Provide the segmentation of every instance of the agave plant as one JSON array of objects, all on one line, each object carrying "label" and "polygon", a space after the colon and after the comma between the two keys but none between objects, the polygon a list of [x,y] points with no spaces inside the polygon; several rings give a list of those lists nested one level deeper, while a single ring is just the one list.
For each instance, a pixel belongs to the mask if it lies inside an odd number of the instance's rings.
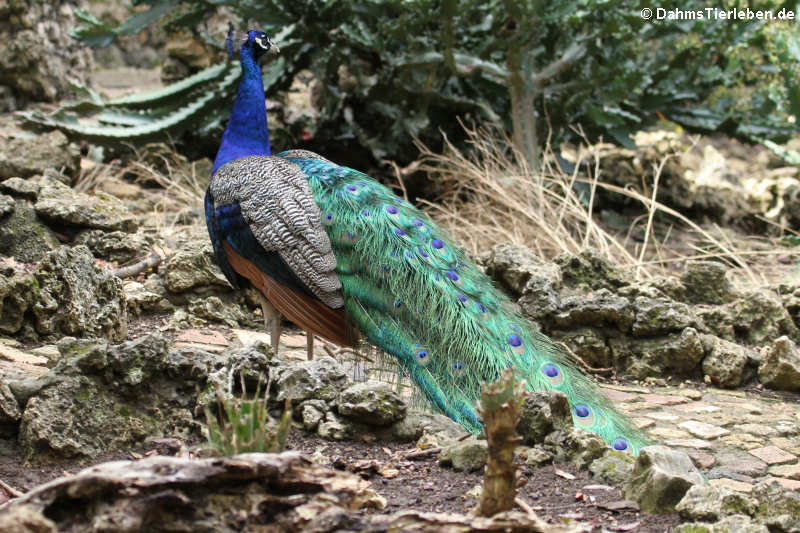
[{"label": "agave plant", "polygon": [[269,415],[267,407],[269,394],[269,385],[262,397],[260,381],[253,398],[248,398],[242,382],[243,393],[240,398],[227,398],[217,390],[218,403],[220,411],[218,415],[213,414],[209,406],[204,408],[207,427],[207,443],[205,447],[224,455],[254,452],[266,453],[284,451],[291,423],[291,401],[287,399],[280,421],[274,421]]}]

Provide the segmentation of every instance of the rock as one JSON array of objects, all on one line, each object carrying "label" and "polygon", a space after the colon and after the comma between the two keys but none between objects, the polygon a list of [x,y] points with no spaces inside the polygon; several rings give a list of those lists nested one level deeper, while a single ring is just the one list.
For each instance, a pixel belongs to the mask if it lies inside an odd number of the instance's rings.
[{"label": "rock", "polygon": [[407,408],[406,404],[388,383],[372,381],[353,384],[341,392],[337,401],[338,413],[359,423],[371,426],[384,426],[389,425],[400,420],[405,416]]},{"label": "rock", "polygon": [[[3,143],[0,153],[0,179],[17,177],[22,178],[29,178],[36,175],[62,173],[69,177],[76,177],[79,167],[80,153],[76,146],[70,144],[66,136],[57,129],[48,133],[28,138],[12,138]],[[68,181],[71,179],[58,177],[59,181]]]},{"label": "rock", "polygon": [[795,344],[788,337],[784,336],[777,339],[767,350],[758,369],[758,377],[760,382],[769,388],[777,390],[800,391],[800,351]]},{"label": "rock", "polygon": [[617,269],[607,260],[591,249],[587,249],[578,255],[564,254],[555,258],[555,263],[560,266],[564,285],[571,288],[576,288],[582,286],[593,290],[604,289],[615,289],[628,284],[621,271]]},{"label": "rock", "polygon": [[5,425],[16,425],[20,418],[22,412],[19,405],[8,384],[4,382],[0,382],[0,435],[4,434],[3,427]]},{"label": "rock", "polygon": [[8,194],[16,198],[20,198],[35,201],[38,195],[39,189],[38,183],[34,180],[29,180],[17,177],[11,177],[0,182],[0,191]]},{"label": "rock", "polygon": [[671,530],[674,533],[769,533],[769,531],[763,524],[754,523],[750,517],[745,515],[730,515],[724,517],[718,521],[713,523],[705,523],[697,522],[680,524]]},{"label": "rock", "polygon": [[635,459],[629,454],[608,448],[602,456],[591,462],[589,469],[594,478],[605,483],[617,485],[622,484],[628,480],[633,471]]},{"label": "rock", "polygon": [[127,305],[127,310],[130,315],[138,316],[147,313],[166,313],[174,310],[174,306],[165,298],[160,294],[148,290],[144,284],[134,281],[130,281],[126,280],[123,284],[123,289]]},{"label": "rock", "polygon": [[165,285],[168,291],[175,293],[183,292],[198,286],[213,285],[227,285],[223,275],[217,266],[213,254],[213,249],[208,239],[204,241],[192,241],[168,258],[164,265],[165,273]]},{"label": "rock", "polygon": [[328,404],[321,400],[311,399],[313,400],[307,400],[300,404],[300,413],[304,428],[308,431],[315,432],[321,421],[325,419],[326,414],[328,411]]},{"label": "rock", "polygon": [[659,513],[672,511],[692,485],[705,485],[706,481],[694,466],[690,458],[685,453],[673,450],[664,446],[649,446],[642,449],[636,461],[633,472],[628,482],[625,486],[625,497],[637,501],[645,512]]},{"label": "rock", "polygon": [[72,96],[71,84],[84,84],[92,66],[91,52],[86,46],[71,37],[68,30],[80,24],[72,14],[77,3],[63,2],[55,5],[44,0],[23,1],[19,0],[5,1],[0,18],[2,24],[0,34],[0,77],[5,85],[9,87],[21,105],[31,101],[46,101],[51,102]]},{"label": "rock", "polygon": [[60,244],[54,233],[45,225],[41,222],[33,208],[29,207],[26,200],[16,200],[13,212],[0,219],[0,254],[12,257],[18,261],[28,263],[40,261],[45,254],[58,248]]},{"label": "rock", "polygon": [[684,301],[686,294],[686,288],[678,278],[671,276],[657,276],[649,281],[649,284],[667,297],[677,301]]},{"label": "rock", "polygon": [[26,322],[26,313],[31,305],[34,297],[33,291],[34,283],[33,276],[22,271],[11,268],[0,269],[0,332],[7,334],[17,334]]},{"label": "rock", "polygon": [[41,335],[90,335],[116,340],[124,339],[127,334],[126,306],[121,281],[104,269],[97,267],[91,254],[85,246],[76,246],[72,248],[63,247],[47,255],[36,268],[33,273],[35,292],[31,307],[36,332]]},{"label": "rock", "polygon": [[522,443],[529,446],[542,443],[547,435],[556,430],[564,430],[572,427],[573,423],[571,409],[566,395],[559,391],[549,390],[529,393],[525,395],[520,411],[520,419],[517,430],[522,439]]},{"label": "rock", "polygon": [[4,217],[14,212],[15,208],[15,202],[13,198],[7,195],[2,194],[0,197],[0,218]]},{"label": "rock", "polygon": [[735,341],[735,335],[734,324],[736,321],[730,306],[701,306],[695,306],[695,311],[700,321],[705,325],[705,329],[712,334],[724,340],[731,341]]},{"label": "rock", "polygon": [[524,313],[534,320],[553,312],[557,309],[560,303],[558,293],[561,283],[561,273],[557,265],[544,261],[530,250],[508,244],[501,244],[495,246],[482,261],[486,266],[487,274],[507,288],[513,295],[522,296],[518,302]]},{"label": "rock", "polygon": [[95,257],[118,263],[124,263],[137,259],[141,259],[149,255],[153,242],[153,238],[141,232],[131,234],[121,231],[114,231],[110,232],[94,229],[80,232],[74,240],[74,244],[84,244],[90,249]]},{"label": "rock", "polygon": [[588,296],[584,294],[564,298],[560,309],[552,317],[553,327],[564,328],[573,328],[579,325],[593,326],[597,327],[614,326],[623,332],[630,331],[633,320],[633,311],[628,300],[612,293],[607,289],[600,289]]},{"label": "rock", "polygon": [[615,367],[627,369],[627,373],[638,379],[643,379],[647,377],[661,377],[665,375],[688,375],[696,372],[705,353],[700,334],[693,328],[686,328],[680,333],[666,336],[640,339],[618,338],[609,338],[609,344],[611,348]]},{"label": "rock", "polygon": [[408,411],[405,417],[393,424],[388,428],[376,433],[377,437],[396,442],[415,442],[427,436],[433,447],[439,447],[441,443],[456,439],[464,434],[464,429],[450,418],[441,414],[416,411]]},{"label": "rock", "polygon": [[781,300],[774,292],[766,290],[753,290],[745,293],[732,304],[733,312],[736,317],[735,332],[749,344],[754,345],[761,345],[774,341],[779,337],[785,335],[796,342],[800,342],[800,334],[791,317],[783,306]]},{"label": "rock", "polygon": [[200,426],[193,416],[207,406],[216,405],[219,395],[229,399],[242,381],[247,391],[255,391],[260,380],[281,368],[281,363],[268,357],[262,345],[253,345],[219,354],[213,354],[193,349],[181,349],[169,352],[167,340],[159,332],[112,346],[101,342],[71,339],[62,340],[59,344],[60,359],[54,368],[38,380],[43,382],[38,386],[14,382],[10,387],[20,405],[24,404],[19,433],[20,445],[28,460],[39,462],[54,462],[67,458],[90,458],[116,450],[129,449],[146,437],[168,436],[194,440],[200,436]]},{"label": "rock", "polygon": [[735,296],[733,287],[726,276],[727,267],[721,263],[710,261],[693,261],[686,264],[686,269],[681,277],[681,281],[686,290],[685,298],[689,303],[700,304],[724,304],[733,301]]},{"label": "rock", "polygon": [[568,462],[583,470],[587,469],[592,462],[603,456],[609,448],[608,444],[597,435],[576,427],[572,427],[566,430],[557,430],[549,434],[545,440],[545,449],[552,452],[554,456],[554,462]]},{"label": "rock", "polygon": [[443,447],[439,455],[439,463],[445,466],[452,466],[455,470],[469,472],[476,471],[483,468],[486,464],[488,453],[488,443],[484,440],[479,440],[474,436],[460,442],[455,442]]},{"label": "rock", "polygon": [[225,297],[213,296],[189,297],[186,309],[188,313],[187,321],[190,326],[195,327],[205,325],[209,323],[222,323],[232,328],[250,325],[250,318],[244,313],[239,301],[241,294],[230,292]]},{"label": "rock", "polygon": [[687,492],[675,508],[684,519],[710,521],[718,520],[724,516],[737,514],[752,515],[757,507],[754,499],[744,494],[727,489],[701,485],[694,485]]},{"label": "rock", "polygon": [[608,367],[612,365],[612,352],[607,342],[606,337],[601,329],[588,327],[578,327],[578,328],[567,330],[552,330],[548,331],[548,335],[552,340],[564,343],[570,351],[574,353],[590,366],[597,368]]},{"label": "rock", "polygon": [[542,466],[553,463],[554,455],[551,451],[545,450],[543,446],[539,445],[532,447],[522,446],[518,446],[515,451],[515,456],[520,460],[526,464],[534,466]]},{"label": "rock", "polygon": [[634,300],[632,305],[635,318],[632,327],[633,336],[641,337],[661,335],[682,330],[687,327],[698,327],[698,322],[691,309],[688,305],[664,298],[656,299],[640,296]]},{"label": "rock", "polygon": [[711,378],[713,384],[727,388],[734,388],[741,385],[745,367],[748,361],[748,356],[745,348],[737,344],[709,335],[702,336],[707,355],[702,362],[703,373]]},{"label": "rock", "polygon": [[759,505],[756,510],[756,516],[757,520],[767,526],[770,531],[787,532],[793,533],[800,530],[800,493],[783,488],[775,479],[768,479],[754,485],[752,496],[757,499]]},{"label": "rock", "polygon": [[111,195],[98,191],[93,195],[77,192],[65,185],[53,179],[43,178],[34,208],[37,214],[50,225],[56,224],[71,227],[100,229],[109,231],[120,230],[130,233],[135,231],[137,227],[136,217],[127,209],[123,203]]},{"label": "rock", "polygon": [[348,378],[342,366],[334,359],[328,356],[322,356],[310,361],[304,361],[294,365],[285,367],[280,370],[274,382],[277,401],[282,402],[289,397],[295,405],[309,399],[317,399],[327,402],[332,402],[337,399],[340,391],[345,388]]},{"label": "rock", "polygon": [[75,366],[85,372],[90,373],[99,371],[106,367],[108,363],[108,359],[107,355],[109,347],[107,342],[90,339],[77,339],[73,337],[63,337],[58,343],[59,360],[65,364]]},{"label": "rock", "polygon": [[339,417],[331,412],[326,412],[324,421],[319,422],[317,430],[317,434],[321,437],[331,440],[345,440],[350,436],[351,430]]}]

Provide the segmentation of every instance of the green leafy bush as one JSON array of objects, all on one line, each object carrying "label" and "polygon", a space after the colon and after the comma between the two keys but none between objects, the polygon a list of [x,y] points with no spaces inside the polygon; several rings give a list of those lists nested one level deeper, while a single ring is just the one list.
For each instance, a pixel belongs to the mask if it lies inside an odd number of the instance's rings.
[{"label": "green leafy bush", "polygon": [[[308,125],[312,146],[330,154],[365,146],[376,160],[387,158],[406,163],[417,157],[414,137],[431,146],[439,146],[442,133],[457,141],[465,134],[455,117],[504,123],[531,164],[536,165],[545,133],[554,145],[577,134],[570,128],[579,124],[590,141],[602,138],[631,145],[629,134],[666,117],[693,131],[722,132],[742,138],[780,141],[797,131],[800,91],[796,74],[800,51],[800,40],[791,22],[754,20],[642,20],[641,10],[651,4],[645,1],[580,0],[553,2],[542,0],[208,0],[192,4],[166,0],[152,0],[151,8],[114,29],[83,14],[84,25],[74,31],[74,36],[96,47],[160,18],[168,29],[195,27],[220,6],[227,6],[242,20],[250,20],[275,37],[282,50],[279,60],[265,67],[266,92],[287,88],[297,73],[308,68],[321,83],[314,100],[320,110],[320,122]],[[191,87],[205,103],[183,117],[170,114],[189,99],[135,112],[150,124],[150,133],[178,129],[184,122],[201,120],[200,128],[218,124],[231,104],[235,83],[198,82]],[[661,2],[662,9],[701,10],[705,2]],[[783,5],[775,2],[751,2],[749,8],[779,10]],[[719,9],[741,7],[733,0],[724,0]]]}]

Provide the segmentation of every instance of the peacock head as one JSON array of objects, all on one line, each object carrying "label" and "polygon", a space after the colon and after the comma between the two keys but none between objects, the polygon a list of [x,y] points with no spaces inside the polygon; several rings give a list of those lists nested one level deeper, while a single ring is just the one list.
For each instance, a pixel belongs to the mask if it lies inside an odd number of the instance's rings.
[{"label": "peacock head", "polygon": [[244,34],[237,34],[231,26],[229,30],[227,42],[228,50],[231,57],[234,57],[233,42],[241,37],[242,49],[248,48],[255,59],[260,58],[266,52],[271,51],[275,53],[279,53],[279,48],[271,40],[265,32],[258,30],[251,30]]}]

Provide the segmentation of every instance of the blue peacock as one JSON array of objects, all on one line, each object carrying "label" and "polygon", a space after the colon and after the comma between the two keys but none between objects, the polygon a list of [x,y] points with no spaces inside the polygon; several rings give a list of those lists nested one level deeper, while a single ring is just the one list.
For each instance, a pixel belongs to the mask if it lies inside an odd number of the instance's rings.
[{"label": "blue peacock", "polygon": [[518,314],[510,302],[428,216],[365,174],[334,163],[312,152],[297,149],[271,156],[259,57],[277,48],[262,31],[249,31],[242,39],[239,55],[243,74],[233,109],[217,155],[205,199],[207,225],[218,264],[234,288],[253,284],[262,296],[265,322],[271,330],[273,350],[277,350],[281,315],[307,331],[311,357],[313,334],[342,346],[355,346],[364,339],[393,357],[400,371],[410,377],[431,405],[474,433],[482,428],[475,407],[482,385],[498,378],[501,371],[512,366],[524,377],[530,390],[559,389],[568,395],[575,425],[596,432],[615,449],[635,453],[648,442],[604,397],[593,382],[569,364],[563,352]]}]

